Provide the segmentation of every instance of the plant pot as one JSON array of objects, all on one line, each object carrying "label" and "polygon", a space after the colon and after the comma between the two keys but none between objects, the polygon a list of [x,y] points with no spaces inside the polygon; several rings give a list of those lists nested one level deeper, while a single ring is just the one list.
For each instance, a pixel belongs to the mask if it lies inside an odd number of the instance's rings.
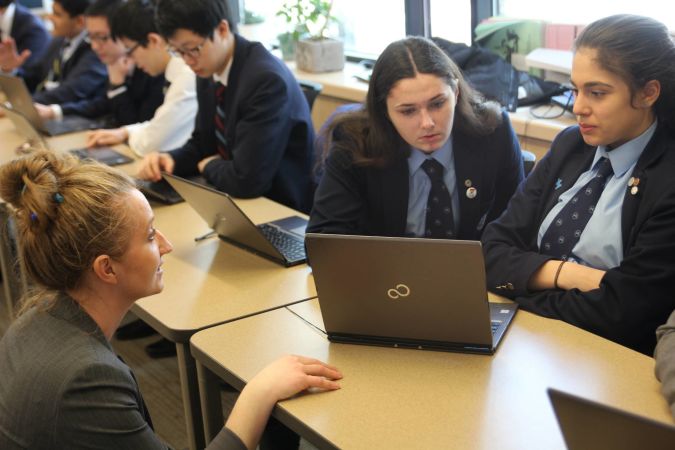
[{"label": "plant pot", "polygon": [[292,32],[286,32],[278,35],[277,38],[279,42],[279,47],[284,61],[291,61],[295,58],[296,48],[296,41]]},{"label": "plant pot", "polygon": [[344,64],[344,49],[343,42],[338,40],[325,38],[317,40],[313,39],[302,39],[297,42],[295,59],[297,68],[309,72],[326,72],[343,70]]}]

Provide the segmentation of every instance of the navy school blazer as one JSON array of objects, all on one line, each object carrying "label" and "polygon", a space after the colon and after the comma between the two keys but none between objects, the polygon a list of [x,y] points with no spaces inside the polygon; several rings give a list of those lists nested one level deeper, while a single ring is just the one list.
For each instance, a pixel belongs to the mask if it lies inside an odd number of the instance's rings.
[{"label": "navy school blazer", "polygon": [[[241,198],[264,196],[295,209],[306,212],[310,209],[313,192],[312,176],[314,132],[308,105],[296,79],[284,63],[267,51],[260,43],[250,42],[235,33],[235,50],[224,101],[221,106],[225,112],[225,131],[230,160],[217,158],[206,165],[202,176],[219,190]],[[184,146],[170,152],[175,162],[175,175],[191,176],[198,174],[197,165],[202,159],[217,154],[214,119],[216,112],[215,81],[211,78],[197,78],[198,111],[192,136]]]},{"label": "navy school blazer", "polygon": [[[49,90],[42,90],[33,94],[33,101],[44,104],[60,104],[98,97],[105,96],[108,77],[106,68],[93,51],[87,42],[82,41],[72,55],[63,66],[61,75],[59,79],[60,83],[59,87]],[[64,42],[64,38],[53,38],[48,48],[40,61],[30,65],[24,65],[20,74],[31,91],[35,91],[39,84],[44,81],[53,65],[53,61],[58,57]]]},{"label": "navy school blazer", "polygon": [[[352,164],[351,157],[343,152],[332,151],[327,158],[324,173],[316,192],[307,232],[404,237],[407,217],[409,186],[409,172],[407,158],[401,157],[384,167],[359,167]],[[457,232],[457,239],[468,240],[480,240],[485,225],[500,215],[524,176],[521,150],[507,113],[502,112],[502,122],[491,134],[484,136],[471,136],[456,130],[452,131],[453,149],[460,208],[460,220]],[[477,194],[473,199],[465,195],[470,181],[470,186],[477,189]]]},{"label": "navy school blazer", "polygon": [[[513,299],[525,309],[544,316],[562,320],[649,355],[654,352],[656,327],[665,322],[675,307],[675,294],[672,289],[675,275],[675,139],[661,124],[637,162],[632,175],[640,180],[637,193],[633,195],[627,185],[621,215],[623,259],[619,266],[608,270],[602,280],[600,288],[588,292],[555,290],[528,291],[527,284],[530,278],[550,256],[539,254],[536,241],[540,224],[562,194],[572,186],[580,175],[590,167],[596,148],[585,144],[577,126],[566,129],[556,137],[549,152],[520,187],[503,215],[487,227],[482,239],[486,261],[488,289]],[[564,182],[559,190],[555,188],[557,178]]]}]

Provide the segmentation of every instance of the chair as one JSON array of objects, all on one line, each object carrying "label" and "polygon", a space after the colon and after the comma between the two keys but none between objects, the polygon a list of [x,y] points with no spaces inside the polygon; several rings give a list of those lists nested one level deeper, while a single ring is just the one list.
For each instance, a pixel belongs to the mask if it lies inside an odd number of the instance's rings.
[{"label": "chair", "polygon": [[307,81],[299,81],[299,84],[304,94],[308,104],[311,113],[314,102],[322,90],[323,86],[318,83]]},{"label": "chair", "polygon": [[521,150],[523,162],[524,172],[526,178],[533,168],[536,162],[536,155],[529,151]]},{"label": "chair", "polygon": [[16,306],[21,298],[27,293],[28,286],[26,274],[18,260],[18,244],[16,238],[15,225],[8,206],[6,203],[0,203],[0,268],[2,275],[3,292],[6,305],[10,320],[14,318]]}]

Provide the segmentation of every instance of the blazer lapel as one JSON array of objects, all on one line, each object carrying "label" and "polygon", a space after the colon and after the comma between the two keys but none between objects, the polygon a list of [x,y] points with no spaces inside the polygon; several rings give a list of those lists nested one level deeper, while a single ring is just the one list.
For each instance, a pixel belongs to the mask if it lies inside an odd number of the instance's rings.
[{"label": "blazer lapel", "polygon": [[[456,184],[460,207],[459,215],[460,219],[459,224],[455,224],[455,232],[457,237],[469,239],[476,237],[476,225],[480,222],[482,183],[483,185],[483,168],[486,167],[485,154],[481,147],[471,142],[471,138],[460,133],[456,133],[453,137],[453,155],[455,168]],[[467,193],[470,187],[475,189],[476,195],[471,198]]]},{"label": "blazer lapel", "polygon": [[622,239],[624,251],[625,252],[630,241],[630,236],[636,221],[637,211],[648,183],[649,179],[650,168],[657,164],[665,152],[670,149],[671,143],[668,143],[667,134],[662,127],[659,127],[640,157],[635,167],[631,176],[639,180],[638,188],[635,194],[630,193],[632,186],[626,186],[622,208]]}]

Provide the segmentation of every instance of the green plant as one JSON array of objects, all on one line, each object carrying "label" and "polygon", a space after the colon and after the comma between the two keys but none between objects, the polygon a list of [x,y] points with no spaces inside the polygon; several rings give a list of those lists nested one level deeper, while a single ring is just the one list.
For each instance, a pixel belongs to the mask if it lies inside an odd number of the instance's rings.
[{"label": "green plant", "polygon": [[283,18],[289,27],[289,33],[293,34],[293,39],[297,41],[306,34],[310,39],[319,40],[326,38],[326,35],[329,25],[338,21],[332,15],[333,0],[287,0],[276,14],[276,15]]}]

